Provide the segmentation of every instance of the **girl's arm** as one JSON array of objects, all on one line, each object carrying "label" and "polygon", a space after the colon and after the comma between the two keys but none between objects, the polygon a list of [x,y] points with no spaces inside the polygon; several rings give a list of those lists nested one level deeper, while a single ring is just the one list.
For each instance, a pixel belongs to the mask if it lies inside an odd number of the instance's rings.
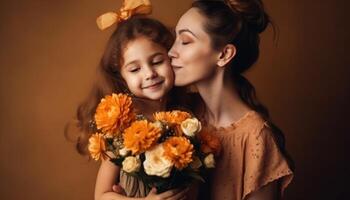
[{"label": "girl's arm", "polygon": [[161,193],[162,194],[157,194],[156,190],[153,188],[148,195],[144,198],[135,198],[127,197],[121,194],[114,192],[112,188],[115,183],[116,177],[119,177],[120,169],[116,165],[109,161],[102,161],[101,165],[98,172],[97,177],[95,188],[95,200],[152,200],[176,200],[185,199],[187,190],[181,190],[183,191],[175,190],[171,190]]},{"label": "girl's arm", "polygon": [[95,188],[95,200],[130,200],[133,198],[129,198],[123,195],[113,192],[112,188],[115,183],[116,178],[119,177],[120,169],[120,168],[111,162],[107,160],[106,161],[102,161],[97,176]]},{"label": "girl's arm", "polygon": [[281,199],[278,197],[280,196],[278,193],[278,181],[274,181],[262,187],[258,190],[252,193],[247,196],[246,200],[277,200]]}]

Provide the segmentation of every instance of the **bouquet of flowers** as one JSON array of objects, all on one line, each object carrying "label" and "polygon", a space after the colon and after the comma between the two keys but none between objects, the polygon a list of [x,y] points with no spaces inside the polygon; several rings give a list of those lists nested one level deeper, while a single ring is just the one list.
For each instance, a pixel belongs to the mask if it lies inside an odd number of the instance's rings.
[{"label": "bouquet of flowers", "polygon": [[218,139],[208,131],[202,129],[200,121],[187,112],[177,110],[166,112],[160,112],[154,113],[153,119],[147,119],[141,115],[136,115],[133,107],[131,98],[124,94],[111,94],[102,99],[96,110],[94,118],[94,125],[97,132],[90,137],[88,148],[92,158],[96,160],[103,159],[107,159],[119,166],[128,174],[136,177],[140,179],[149,187],[156,187],[158,192],[161,192],[173,188],[185,186],[195,180],[199,180],[204,181],[204,175],[208,169],[215,167],[215,161],[214,157],[220,152],[220,143]]}]

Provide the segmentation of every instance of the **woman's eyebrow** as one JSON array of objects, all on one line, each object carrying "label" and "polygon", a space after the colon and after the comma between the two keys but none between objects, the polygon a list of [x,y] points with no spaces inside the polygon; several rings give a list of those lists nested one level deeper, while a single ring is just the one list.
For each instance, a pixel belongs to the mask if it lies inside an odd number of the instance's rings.
[{"label": "woman's eyebrow", "polygon": [[187,29],[182,29],[178,31],[179,34],[183,34],[181,33],[187,32],[194,36],[194,37],[198,38],[191,30]]}]

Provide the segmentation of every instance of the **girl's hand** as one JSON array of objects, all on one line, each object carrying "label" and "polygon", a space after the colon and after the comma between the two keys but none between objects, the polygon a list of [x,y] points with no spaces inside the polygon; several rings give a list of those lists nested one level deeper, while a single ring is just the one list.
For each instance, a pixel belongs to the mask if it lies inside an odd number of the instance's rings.
[{"label": "girl's hand", "polygon": [[143,199],[146,200],[185,200],[186,198],[186,194],[188,190],[189,189],[182,189],[184,190],[177,189],[169,190],[165,192],[158,194],[157,193],[156,188],[152,188],[148,195]]},{"label": "girl's hand", "polygon": [[113,185],[112,188],[113,192],[126,196],[126,194],[123,188],[118,184],[119,185]]}]

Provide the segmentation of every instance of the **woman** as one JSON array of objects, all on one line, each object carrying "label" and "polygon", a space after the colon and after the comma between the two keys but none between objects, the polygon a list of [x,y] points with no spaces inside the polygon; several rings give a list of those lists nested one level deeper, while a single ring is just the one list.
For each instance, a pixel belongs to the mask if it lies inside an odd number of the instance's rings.
[{"label": "woman", "polygon": [[265,11],[261,0],[232,0],[230,1],[195,1],[192,6],[180,19],[176,27],[176,40],[169,53],[175,73],[175,85],[180,86],[194,85],[200,94],[204,106],[199,111],[221,140],[223,148],[222,154],[213,173],[210,189],[210,199],[220,200],[257,199],[263,200],[278,199],[282,196],[284,190],[292,180],[293,174],[291,167],[292,162],[285,150],[283,133],[270,121],[268,111],[258,100],[255,95],[255,88],[241,75],[257,61],[259,53],[259,34],[264,31],[270,22],[268,16]]}]

